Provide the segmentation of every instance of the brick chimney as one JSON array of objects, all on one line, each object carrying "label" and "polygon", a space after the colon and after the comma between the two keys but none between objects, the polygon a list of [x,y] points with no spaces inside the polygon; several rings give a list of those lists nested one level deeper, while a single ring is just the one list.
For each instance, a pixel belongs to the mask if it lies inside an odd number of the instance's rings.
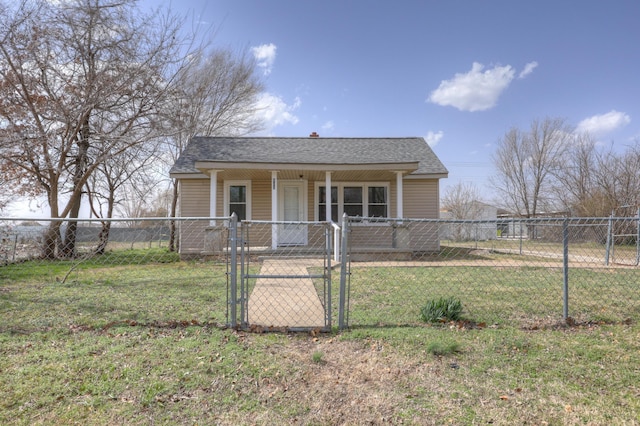
[{"label": "brick chimney", "polygon": [[318,138],[320,137],[318,133],[314,131],[315,132],[313,132],[308,136],[311,138]]}]

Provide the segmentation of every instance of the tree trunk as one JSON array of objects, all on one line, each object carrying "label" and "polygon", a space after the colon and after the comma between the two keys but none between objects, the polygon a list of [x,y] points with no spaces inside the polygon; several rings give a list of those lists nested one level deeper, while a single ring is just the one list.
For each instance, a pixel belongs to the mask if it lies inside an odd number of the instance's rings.
[{"label": "tree trunk", "polygon": [[[77,143],[78,147],[78,152],[75,159],[75,167],[73,180],[72,205],[69,216],[70,219],[78,219],[82,196],[82,188],[84,184],[83,178],[88,160],[89,140],[90,133],[89,120],[89,114],[87,114],[84,120]],[[64,243],[62,249],[62,255],[66,258],[71,258],[76,255],[77,221],[71,220],[66,228]]]},{"label": "tree trunk", "polygon": [[97,246],[94,252],[97,255],[101,255],[105,253],[108,244],[111,224],[110,220],[105,222],[102,222],[102,226],[101,230],[99,234],[99,241]]},{"label": "tree trunk", "polygon": [[[105,253],[109,240],[111,224],[111,221],[103,221],[101,230],[99,234],[99,241],[94,253],[98,255],[101,255]],[[115,193],[113,189],[109,195],[108,201],[107,214],[108,219],[112,218],[115,201]]]},{"label": "tree trunk", "polygon": [[[178,241],[176,229],[176,221],[171,219],[170,224],[170,232],[169,247],[169,251],[173,252],[178,250]],[[173,183],[173,191],[170,212],[169,216],[172,218],[176,217],[177,210],[178,192],[178,186],[176,181],[174,178]]]},{"label": "tree trunk", "polygon": [[[66,258],[71,258],[75,257],[76,253],[76,245],[78,221],[69,221],[66,229],[65,234],[64,242],[62,246],[62,256]],[[73,219],[77,219],[79,214],[80,204],[80,196],[77,201],[75,201],[70,213],[69,217]]]},{"label": "tree trunk", "polygon": [[62,222],[58,221],[52,221],[49,226],[44,235],[43,243],[42,248],[42,258],[50,260],[54,260],[56,257],[56,248],[59,247],[61,242],[60,229]]}]

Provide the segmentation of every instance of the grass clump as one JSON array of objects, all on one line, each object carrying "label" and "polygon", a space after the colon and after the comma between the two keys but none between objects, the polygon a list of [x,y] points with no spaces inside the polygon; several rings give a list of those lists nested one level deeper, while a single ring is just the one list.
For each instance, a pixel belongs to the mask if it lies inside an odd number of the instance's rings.
[{"label": "grass clump", "polygon": [[461,351],[460,345],[456,342],[450,342],[446,343],[435,341],[429,344],[426,349],[428,353],[437,356],[444,356],[453,354],[457,353]]},{"label": "grass clump", "polygon": [[324,356],[323,352],[319,351],[315,351],[312,356],[312,361],[317,364],[322,364],[324,363],[323,356]]},{"label": "grass clump", "polygon": [[441,297],[430,301],[420,309],[421,319],[425,322],[432,322],[457,321],[461,319],[462,315],[462,304],[460,300],[454,297],[445,298]]}]

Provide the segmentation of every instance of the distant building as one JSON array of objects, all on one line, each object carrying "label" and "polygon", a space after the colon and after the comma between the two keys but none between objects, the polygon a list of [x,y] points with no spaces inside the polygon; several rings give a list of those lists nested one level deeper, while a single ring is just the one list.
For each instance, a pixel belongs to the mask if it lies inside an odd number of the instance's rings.
[{"label": "distant building", "polygon": [[464,241],[475,240],[473,241],[495,239],[498,235],[497,220],[498,212],[498,208],[480,201],[473,201],[461,206],[455,211],[444,209],[440,209],[440,218],[446,221],[440,229],[440,235],[441,239],[458,241]]}]

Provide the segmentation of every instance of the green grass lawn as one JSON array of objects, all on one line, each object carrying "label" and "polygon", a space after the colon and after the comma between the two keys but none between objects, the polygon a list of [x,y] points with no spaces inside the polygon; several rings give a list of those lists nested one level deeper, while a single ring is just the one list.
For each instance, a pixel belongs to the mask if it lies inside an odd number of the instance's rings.
[{"label": "green grass lawn", "polygon": [[[462,267],[458,266],[382,267],[360,267],[355,263],[351,267],[350,314],[350,325],[411,325],[419,322],[419,311],[428,301],[442,297],[458,297],[463,302],[466,318],[478,322],[505,324],[531,325],[542,320],[560,321],[563,317],[564,296],[563,285],[563,271],[561,267],[502,266],[476,266]],[[571,268],[568,276],[569,290],[569,315],[579,322],[617,322],[632,318],[640,318],[640,269],[591,269]]]},{"label": "green grass lawn", "polygon": [[[265,424],[505,424],[640,424],[640,328],[637,309],[638,275],[632,270],[572,270],[576,317],[585,319],[570,327],[561,322],[561,288],[556,284],[561,272],[539,268],[517,268],[503,273],[501,268],[448,267],[428,268],[352,268],[350,295],[350,330],[325,334],[252,334],[223,328],[226,316],[226,264],[214,262],[184,262],[159,250],[153,255],[137,252],[79,263],[50,262],[0,267],[0,424]],[[419,321],[419,308],[431,298],[459,296],[465,308],[464,315],[482,327],[462,327],[458,324],[424,324]],[[590,302],[599,285],[610,294],[600,302]]]}]

